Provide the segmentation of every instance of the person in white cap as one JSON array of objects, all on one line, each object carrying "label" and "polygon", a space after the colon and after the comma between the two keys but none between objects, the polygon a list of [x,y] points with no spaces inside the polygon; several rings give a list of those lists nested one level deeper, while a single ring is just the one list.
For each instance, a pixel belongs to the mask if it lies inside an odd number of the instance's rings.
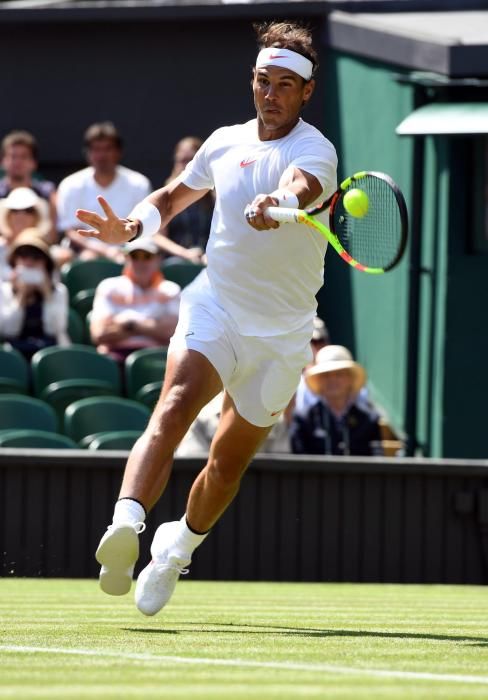
[{"label": "person in white cap", "polygon": [[366,381],[366,373],[363,367],[354,361],[349,350],[341,345],[327,345],[318,351],[315,363],[305,371],[304,378],[308,387],[317,398],[316,402],[310,403],[306,409],[299,412],[295,410],[290,427],[292,451],[299,454],[355,455],[377,455],[381,436],[378,413],[371,404],[356,401]]},{"label": "person in white cap", "polygon": [[113,244],[153,235],[184,209],[214,189],[216,200],[207,250],[208,267],[183,292],[178,326],[171,341],[163,389],[147,429],[130,453],[112,523],[102,539],[95,556],[101,565],[100,582],[103,591],[114,595],[128,593],[139,550],[138,539],[147,512],[159,500],[170,476],[174,451],[202,407],[224,388],[225,392],[219,426],[210,449],[208,461],[192,485],[182,519],[159,526],[151,546],[152,562],[139,574],[135,596],[138,609],[146,615],[153,615],[168,602],[180,574],[186,572],[194,551],[235,497],[242,477],[253,456],[294,395],[302,370],[311,360],[310,342],[317,303],[315,295],[323,283],[323,262],[327,241],[297,224],[280,226],[265,212],[270,205],[305,207],[331,195],[336,188],[337,155],[332,144],[314,127],[299,117],[314,92],[314,76],[318,63],[309,29],[291,22],[271,22],[256,27],[259,51],[253,72],[252,87],[257,117],[245,123],[217,129],[204,143],[180,175],[137,205],[126,220],[116,216],[106,200],[99,198],[105,214],[78,210],[78,218],[91,228],[87,232]]},{"label": "person in white cap", "polygon": [[107,354],[123,365],[126,357],[135,350],[148,347],[165,346],[173,334],[178,320],[180,293],[180,286],[173,282],[165,279],[160,269],[161,259],[160,250],[153,240],[146,238],[141,238],[125,245],[126,261],[122,275],[105,279],[97,285],[90,321],[90,332],[92,342],[102,354]]}]

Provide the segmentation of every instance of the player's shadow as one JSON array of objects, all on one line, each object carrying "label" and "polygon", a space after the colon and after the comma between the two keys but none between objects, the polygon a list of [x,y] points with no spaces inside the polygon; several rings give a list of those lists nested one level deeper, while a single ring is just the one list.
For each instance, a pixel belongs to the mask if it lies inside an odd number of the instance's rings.
[{"label": "player's shadow", "polygon": [[278,634],[290,636],[323,638],[344,637],[373,638],[393,639],[426,640],[445,642],[459,642],[475,646],[483,647],[488,646],[488,637],[480,637],[461,635],[449,635],[407,632],[389,632],[358,630],[340,630],[311,628],[289,627],[271,625],[222,623],[202,625],[191,622],[177,629],[159,628],[124,628],[124,631],[151,634],[183,634],[189,632],[193,634],[198,633],[251,634],[262,635],[268,633],[273,636]]}]

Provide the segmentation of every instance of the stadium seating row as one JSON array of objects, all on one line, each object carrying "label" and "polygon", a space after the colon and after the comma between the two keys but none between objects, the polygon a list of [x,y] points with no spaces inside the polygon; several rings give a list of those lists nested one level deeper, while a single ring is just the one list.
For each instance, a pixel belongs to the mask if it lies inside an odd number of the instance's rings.
[{"label": "stadium seating row", "polygon": [[51,405],[39,398],[20,394],[0,394],[0,447],[35,447],[106,449],[130,449],[145,428],[151,412],[149,408],[133,400],[115,396],[102,396],[80,399],[68,405],[61,420]]},{"label": "stadium seating row", "polygon": [[32,394],[51,405],[59,417],[63,416],[67,406],[75,400],[101,395],[125,396],[153,408],[161,388],[166,365],[167,347],[162,347],[141,349],[133,352],[126,359],[124,366],[125,388],[122,387],[121,374],[118,364],[110,357],[98,353],[94,347],[80,344],[74,344],[69,346],[53,346],[40,350],[32,357],[30,368],[28,362],[19,352],[7,345],[0,349],[0,393],[18,393],[26,395]]}]

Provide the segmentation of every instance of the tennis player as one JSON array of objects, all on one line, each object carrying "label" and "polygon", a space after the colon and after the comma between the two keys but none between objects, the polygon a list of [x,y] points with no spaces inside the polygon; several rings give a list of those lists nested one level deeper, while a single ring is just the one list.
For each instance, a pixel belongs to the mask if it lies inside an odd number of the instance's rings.
[{"label": "tennis player", "polygon": [[138,576],[135,596],[138,609],[147,616],[157,613],[170,598],[180,574],[186,573],[194,549],[199,546],[238,492],[240,481],[251,459],[295,392],[303,368],[311,359],[310,342],[316,308],[315,296],[323,282],[324,238],[299,225],[280,226],[265,213],[267,206],[305,207],[332,194],[336,187],[337,158],[334,147],[316,128],[302,120],[299,113],[312,97],[317,59],[309,30],[296,23],[272,23],[256,26],[259,50],[253,73],[252,86],[257,117],[246,123],[220,128],[209,137],[179,177],[138,204],[126,220],[117,217],[103,197],[99,199],[106,216],[79,209],[76,216],[92,229],[83,235],[95,235],[109,243],[121,244],[141,236],[152,236],[182,210],[215,188],[216,202],[207,250],[208,268],[183,291],[178,325],[170,343],[163,390],[144,433],[130,452],[113,518],[97,549],[102,591],[116,596],[130,591],[134,566],[139,554],[138,533],[143,530],[145,517],[163,493],[172,469],[173,452],[202,407],[224,388],[225,392],[220,423],[210,448],[208,461],[191,486],[185,514],[180,520],[159,525],[151,546],[152,561]]}]

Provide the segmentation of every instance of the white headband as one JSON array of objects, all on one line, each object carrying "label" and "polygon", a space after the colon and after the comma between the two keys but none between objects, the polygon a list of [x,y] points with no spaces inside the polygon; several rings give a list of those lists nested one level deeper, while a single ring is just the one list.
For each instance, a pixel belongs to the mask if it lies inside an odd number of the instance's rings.
[{"label": "white headband", "polygon": [[311,79],[313,70],[313,65],[311,61],[297,52],[288,49],[272,48],[263,48],[259,53],[256,60],[256,68],[259,68],[271,65],[287,68],[299,75],[307,81]]}]

